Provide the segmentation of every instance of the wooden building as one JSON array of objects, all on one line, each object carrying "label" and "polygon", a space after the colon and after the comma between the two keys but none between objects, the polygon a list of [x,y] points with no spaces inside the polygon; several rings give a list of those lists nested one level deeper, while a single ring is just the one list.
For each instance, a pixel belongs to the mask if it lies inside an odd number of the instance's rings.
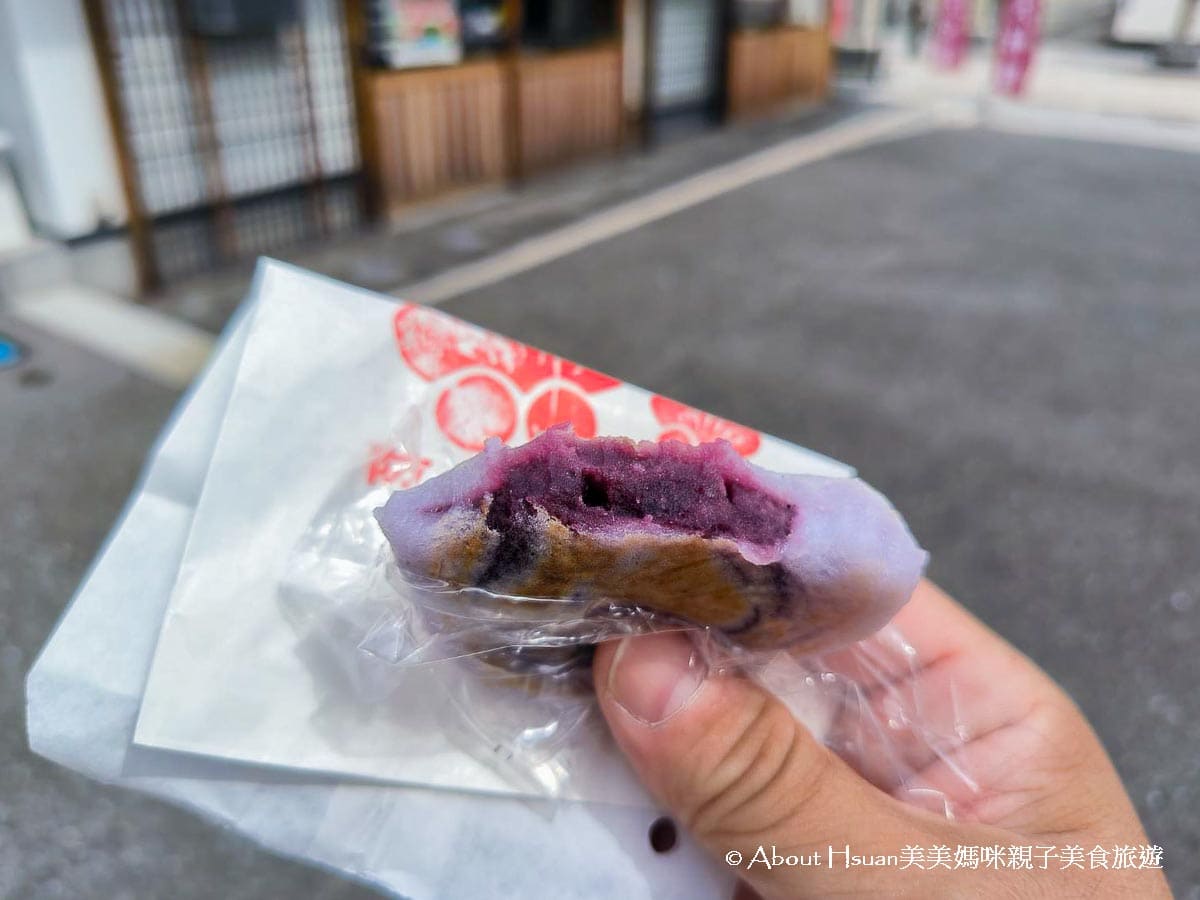
[{"label": "wooden building", "polygon": [[796,99],[819,100],[829,88],[830,53],[822,0],[275,0],[240,5],[199,0],[84,0],[104,87],[127,202],[129,228],[143,288],[210,268],[218,262],[337,232],[378,216],[399,217],[414,205],[462,189],[517,180],[576,160],[655,142],[677,123],[709,124],[762,112]]}]

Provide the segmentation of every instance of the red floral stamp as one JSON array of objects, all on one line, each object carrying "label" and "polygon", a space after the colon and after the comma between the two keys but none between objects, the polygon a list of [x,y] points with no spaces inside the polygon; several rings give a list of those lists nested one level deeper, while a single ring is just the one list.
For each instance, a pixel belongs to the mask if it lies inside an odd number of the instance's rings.
[{"label": "red floral stamp", "polygon": [[432,461],[426,458],[413,456],[399,448],[387,445],[372,445],[365,475],[368,485],[390,485],[400,489],[410,488],[418,484],[432,465]]},{"label": "red floral stamp", "polygon": [[759,433],[752,429],[709,414],[666,397],[655,395],[650,402],[657,421],[666,429],[659,435],[658,441],[674,439],[693,444],[725,438],[741,456],[750,456],[759,448],[761,441]]},{"label": "red floral stamp", "polygon": [[[621,385],[617,379],[419,305],[403,303],[392,319],[400,356],[415,373],[438,390],[433,412],[439,428],[456,446],[476,452],[493,436],[506,442],[521,433],[530,438],[559,423],[570,423],[580,437],[596,436],[597,417],[589,395]],[[742,456],[750,456],[760,447],[760,433],[662,396],[653,396],[649,405],[662,430],[658,440],[675,439],[694,444],[717,439],[727,439]]]},{"label": "red floral stamp", "polygon": [[568,421],[581,437],[596,436],[596,417],[588,395],[620,385],[619,380],[421,306],[405,304],[394,314],[394,331],[401,357],[422,379],[441,386],[435,405],[436,422],[444,434],[459,447],[473,451],[481,449],[488,438],[494,436],[506,441],[513,437],[523,422],[525,435],[530,438],[554,425]]}]

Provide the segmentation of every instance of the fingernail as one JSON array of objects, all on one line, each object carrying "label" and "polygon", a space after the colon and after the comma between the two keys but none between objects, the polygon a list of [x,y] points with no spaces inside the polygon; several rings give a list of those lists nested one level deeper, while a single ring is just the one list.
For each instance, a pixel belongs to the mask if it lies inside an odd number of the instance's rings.
[{"label": "fingernail", "polygon": [[656,725],[666,721],[687,705],[699,688],[706,675],[706,666],[696,658],[692,643],[683,635],[676,632],[623,638],[618,648],[608,677],[608,691],[617,704],[637,720],[649,725]]}]

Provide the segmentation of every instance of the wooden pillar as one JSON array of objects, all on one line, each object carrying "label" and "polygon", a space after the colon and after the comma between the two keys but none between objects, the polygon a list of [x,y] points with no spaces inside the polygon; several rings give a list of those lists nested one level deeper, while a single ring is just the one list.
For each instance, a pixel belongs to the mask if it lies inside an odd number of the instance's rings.
[{"label": "wooden pillar", "polygon": [[187,11],[182,0],[175,0],[176,21],[181,31],[191,104],[196,120],[197,132],[196,149],[204,165],[207,199],[213,204],[217,246],[225,258],[233,258],[239,253],[235,215],[226,184],[213,111],[211,87],[206,48],[203,39],[188,28],[186,22]]},{"label": "wooden pillar", "polygon": [[625,47],[624,37],[625,29],[625,0],[610,0],[614,5],[615,37],[617,49],[617,76],[615,84],[616,104],[619,114],[617,138],[617,146],[623,149],[625,141],[626,118],[624,101]]},{"label": "wooden pillar", "polygon": [[720,21],[718,44],[717,73],[718,95],[716,101],[716,117],[718,121],[725,122],[730,118],[729,92],[728,88],[730,65],[730,45],[736,29],[736,19],[735,0],[721,0],[719,13]]},{"label": "wooden pillar", "polygon": [[92,48],[99,70],[107,117],[116,152],[128,217],[128,225],[139,289],[143,294],[155,289],[161,285],[161,274],[153,241],[152,224],[142,198],[140,182],[125,127],[126,113],[114,67],[112,38],[102,0],[85,0],[84,6]]},{"label": "wooden pillar", "polygon": [[523,30],[523,0],[503,0],[503,20],[508,31],[504,54],[506,75],[505,100],[505,135],[508,175],[513,182],[520,182],[526,174],[523,150],[523,112],[521,100],[521,45]]},{"label": "wooden pillar", "polygon": [[657,37],[657,8],[660,0],[643,0],[642,8],[643,18],[643,63],[642,106],[640,120],[640,136],[643,147],[647,149],[652,147],[655,139],[654,128],[654,87],[659,63],[655,49]]},{"label": "wooden pillar", "polygon": [[366,69],[367,24],[365,10],[366,0],[343,0],[347,58],[350,64],[353,104],[358,137],[361,172],[359,184],[361,206],[368,219],[377,219],[383,212],[377,113],[371,98]]},{"label": "wooden pillar", "polygon": [[327,236],[331,231],[328,200],[321,157],[317,122],[312,88],[306,20],[302,17],[293,27],[292,38],[294,42],[293,57],[298,60],[298,74],[304,100],[303,109],[305,126],[306,192],[316,231],[322,236]]}]

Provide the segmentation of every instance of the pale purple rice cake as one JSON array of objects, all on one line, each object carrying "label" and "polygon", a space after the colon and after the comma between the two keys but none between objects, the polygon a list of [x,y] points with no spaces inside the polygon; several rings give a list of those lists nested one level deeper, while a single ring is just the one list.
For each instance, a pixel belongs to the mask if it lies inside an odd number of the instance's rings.
[{"label": "pale purple rice cake", "polygon": [[[481,453],[419,486],[394,493],[375,514],[403,571],[458,587],[482,588],[497,594],[570,600],[583,616],[599,603],[635,606],[690,623],[717,629],[741,647],[819,651],[864,638],[886,624],[911,595],[928,559],[887,499],[858,479],[778,474],[746,462],[724,440],[695,446],[676,441],[636,443],[622,437],[578,438],[565,426],[548,431],[524,445],[509,449],[493,438]],[[479,602],[478,594],[464,594],[462,602]]]}]

